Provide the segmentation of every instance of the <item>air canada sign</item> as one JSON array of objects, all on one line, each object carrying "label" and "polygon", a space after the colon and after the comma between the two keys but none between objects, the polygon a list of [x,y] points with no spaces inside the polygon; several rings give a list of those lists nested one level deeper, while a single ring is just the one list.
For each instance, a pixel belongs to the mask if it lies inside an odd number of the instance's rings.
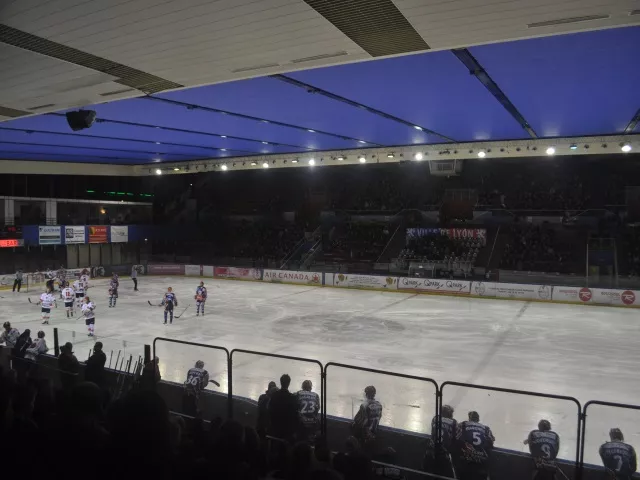
[{"label": "air canada sign", "polygon": [[322,285],[322,273],[315,272],[297,271],[275,270],[264,270],[263,275],[263,281],[275,283],[289,283],[315,285]]},{"label": "air canada sign", "polygon": [[398,290],[417,290],[431,292],[438,292],[462,295],[469,295],[471,290],[471,282],[462,280],[411,278],[400,278],[398,284]]}]

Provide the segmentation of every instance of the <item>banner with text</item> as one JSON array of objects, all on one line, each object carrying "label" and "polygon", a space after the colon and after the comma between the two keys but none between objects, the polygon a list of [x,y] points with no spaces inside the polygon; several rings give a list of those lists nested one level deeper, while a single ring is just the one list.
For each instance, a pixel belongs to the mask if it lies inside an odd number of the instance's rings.
[{"label": "banner with text", "polygon": [[86,243],[86,239],[85,228],[84,226],[65,226],[65,244],[82,244]]},{"label": "banner with text", "polygon": [[184,266],[185,270],[184,274],[188,276],[201,276],[202,274],[202,266],[198,265],[186,265]]},{"label": "banner with text", "polygon": [[61,232],[61,226],[39,226],[39,245],[59,245],[62,243]]},{"label": "banner with text", "polygon": [[261,280],[262,276],[262,271],[259,269],[249,268],[227,267],[214,267],[214,277],[222,278],[235,279],[240,279]]},{"label": "banner with text", "polygon": [[213,266],[209,266],[206,265],[202,266],[202,272],[203,276],[208,277],[213,277],[214,272],[214,268]]},{"label": "banner with text", "polygon": [[437,279],[421,278],[405,278],[403,277],[398,279],[398,290],[416,290],[430,292],[436,292],[463,295],[469,295],[471,290],[471,282],[462,280]]},{"label": "banner with text", "polygon": [[322,285],[322,273],[315,272],[299,271],[273,270],[264,270],[262,280],[267,282],[278,283],[290,283],[314,285]]},{"label": "banner with text", "polygon": [[428,236],[442,235],[447,236],[453,239],[476,239],[480,240],[482,245],[486,245],[486,229],[466,228],[408,228],[406,236],[407,242],[412,239]]},{"label": "banner with text", "polygon": [[553,288],[553,294],[552,299],[558,301],[568,301],[580,303],[626,306],[640,306],[640,292],[631,290],[617,290],[582,287],[556,287]]},{"label": "banner with text", "polygon": [[89,243],[107,243],[108,239],[107,230],[109,226],[89,226]]},{"label": "banner with text", "polygon": [[383,289],[396,290],[396,286],[398,281],[398,277],[390,277],[365,275],[336,273],[337,274],[333,274],[333,285],[341,287],[364,288]]},{"label": "banner with text", "polygon": [[110,226],[111,233],[111,243],[124,243],[128,242],[129,236],[129,226]]},{"label": "banner with text", "polygon": [[551,300],[553,287],[545,285],[514,284],[510,283],[477,282],[473,282],[471,292],[472,294],[480,296],[504,298],[510,298],[528,300]]},{"label": "banner with text", "polygon": [[176,264],[147,264],[147,274],[154,275],[184,275],[185,271],[185,266]]}]

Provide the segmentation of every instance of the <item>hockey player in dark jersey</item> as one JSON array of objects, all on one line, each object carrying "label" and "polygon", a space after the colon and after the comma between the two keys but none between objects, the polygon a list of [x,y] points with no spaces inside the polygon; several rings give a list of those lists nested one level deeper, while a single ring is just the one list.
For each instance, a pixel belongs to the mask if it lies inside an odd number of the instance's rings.
[{"label": "hockey player in dark jersey", "polygon": [[624,442],[624,436],[619,428],[612,428],[609,433],[611,440],[603,444],[599,449],[599,453],[610,480],[631,480],[633,475],[637,469],[637,457],[634,448],[630,445]]},{"label": "hockey player in dark jersey", "polygon": [[354,435],[364,447],[368,449],[373,447],[377,431],[382,414],[383,407],[379,401],[375,400],[376,390],[374,386],[369,386],[364,389],[365,399],[356,415],[352,424],[352,431]]},{"label": "hockey player in dark jersey", "polygon": [[439,434],[440,442],[435,441],[438,437],[438,417],[434,416],[431,423],[431,437],[428,442],[423,466],[426,471],[440,475],[452,477],[454,475],[452,462],[453,460],[452,456],[455,452],[455,441],[458,425],[457,421],[453,418],[454,410],[450,405],[443,405],[441,415],[441,425]]},{"label": "hockey player in dark jersey", "polygon": [[160,305],[165,307],[164,314],[164,323],[166,326],[168,315],[170,320],[169,323],[172,324],[173,318],[173,313],[174,307],[178,306],[177,296],[172,292],[172,287],[168,287],[167,291],[164,295],[163,299]]},{"label": "hockey player in dark jersey", "polygon": [[200,395],[209,382],[209,374],[204,368],[204,361],[198,360],[195,364],[195,366],[188,371],[186,380],[184,384],[183,399],[183,413],[194,417],[199,414],[199,403]]},{"label": "hockey player in dark jersey", "polygon": [[195,296],[197,312],[196,316],[200,316],[200,312],[202,309],[202,314],[204,317],[204,310],[205,304],[207,297],[207,290],[205,286],[203,281],[201,281],[199,286],[197,287]]},{"label": "hockey player in dark jersey", "polygon": [[471,411],[468,416],[469,420],[459,423],[456,432],[456,439],[460,448],[456,471],[460,480],[487,480],[489,472],[489,461],[495,439],[489,427],[480,423],[479,415],[476,411]]},{"label": "hockey player in dark jersey", "polygon": [[309,379],[302,382],[302,390],[298,391],[296,395],[301,428],[300,436],[302,440],[311,441],[315,438],[320,426],[320,402],[319,395],[312,391],[312,383]]},{"label": "hockey player in dark jersey", "polygon": [[119,279],[115,273],[109,283],[109,308],[115,308],[118,296]]},{"label": "hockey player in dark jersey", "polygon": [[556,461],[560,446],[560,439],[558,434],[551,430],[551,425],[548,420],[542,419],[538,424],[538,429],[530,432],[524,444],[529,446],[529,449],[534,462],[535,472],[532,478],[535,480],[553,480],[557,479],[558,468]]}]

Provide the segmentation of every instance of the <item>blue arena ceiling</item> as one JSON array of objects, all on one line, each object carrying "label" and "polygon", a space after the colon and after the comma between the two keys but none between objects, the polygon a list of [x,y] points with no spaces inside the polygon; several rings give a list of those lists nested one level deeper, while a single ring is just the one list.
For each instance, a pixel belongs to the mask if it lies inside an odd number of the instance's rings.
[{"label": "blue arena ceiling", "polygon": [[133,165],[255,155],[436,143],[640,133],[640,54],[640,27],[621,28],[495,44],[450,51],[430,52],[168,92],[93,106],[99,120],[89,129],[78,132],[71,131],[62,112],[0,122],[0,158],[11,160],[35,160],[124,164]]}]

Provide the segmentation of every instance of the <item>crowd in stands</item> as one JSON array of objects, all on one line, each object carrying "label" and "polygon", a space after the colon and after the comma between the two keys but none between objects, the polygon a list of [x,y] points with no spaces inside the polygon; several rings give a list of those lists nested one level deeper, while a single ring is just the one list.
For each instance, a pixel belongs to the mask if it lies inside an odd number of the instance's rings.
[{"label": "crowd in stands", "polygon": [[640,276],[640,227],[631,227],[624,232],[623,239],[623,250],[626,254],[626,258],[624,262],[621,262],[625,273],[629,276],[637,277]]},{"label": "crowd in stands", "polygon": [[427,236],[413,237],[408,240],[406,248],[401,251],[399,258],[407,262],[413,261],[425,263],[430,262],[440,263],[461,262],[474,264],[479,252],[482,247],[482,243],[480,239],[453,239],[444,235],[429,235]]},{"label": "crowd in stands", "polygon": [[334,226],[323,238],[323,260],[329,260],[353,262],[375,262],[382,253],[389,240],[392,233],[387,224],[375,223],[359,223],[351,222],[344,225]]}]

